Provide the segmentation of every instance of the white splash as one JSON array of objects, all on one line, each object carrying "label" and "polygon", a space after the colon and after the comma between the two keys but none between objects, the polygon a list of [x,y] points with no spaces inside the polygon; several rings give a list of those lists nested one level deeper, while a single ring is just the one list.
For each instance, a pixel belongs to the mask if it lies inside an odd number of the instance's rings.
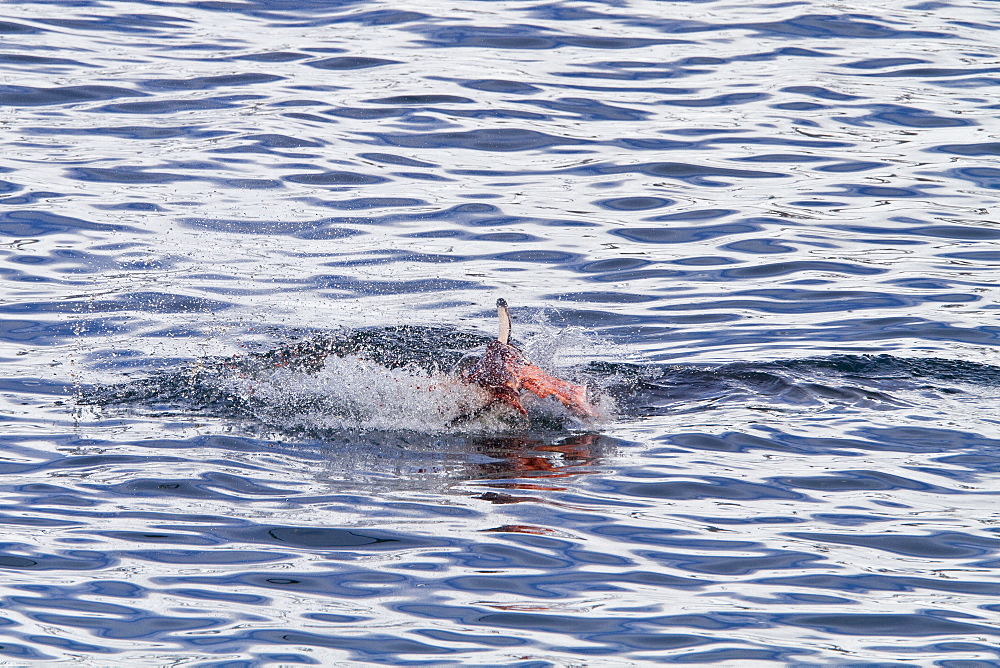
[{"label": "white splash", "polygon": [[[480,388],[461,381],[454,375],[411,367],[390,369],[371,361],[354,356],[336,357],[331,355],[319,371],[309,373],[283,368],[261,371],[252,374],[217,377],[215,381],[226,391],[250,399],[252,415],[264,424],[283,430],[379,431],[433,433],[499,433],[524,428],[526,424],[522,416],[507,407],[497,406],[472,420],[464,419],[489,402],[489,395]],[[533,418],[555,420],[570,427],[594,427],[593,423],[583,423],[556,401],[536,399],[529,395],[524,403]],[[603,413],[610,414],[610,402],[604,398],[597,403]]]}]

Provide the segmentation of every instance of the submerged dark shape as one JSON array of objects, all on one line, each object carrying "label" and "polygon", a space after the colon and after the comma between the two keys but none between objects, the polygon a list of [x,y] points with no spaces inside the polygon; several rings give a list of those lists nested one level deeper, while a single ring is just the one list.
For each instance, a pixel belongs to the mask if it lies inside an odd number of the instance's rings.
[{"label": "submerged dark shape", "polygon": [[229,360],[233,364],[263,368],[283,367],[308,373],[320,370],[329,356],[343,357],[351,355],[372,361],[389,369],[411,366],[430,371],[446,371],[455,367],[469,351],[490,342],[490,338],[480,334],[460,331],[447,327],[427,327],[412,325],[397,325],[385,327],[375,327],[332,333],[319,333],[289,344]]},{"label": "submerged dark shape", "polygon": [[586,398],[586,387],[573,384],[549,375],[526,359],[522,352],[510,343],[511,324],[507,302],[503,299],[498,299],[497,303],[500,325],[498,338],[488,344],[484,354],[475,365],[461,374],[461,378],[486,390],[490,395],[490,400],[482,407],[470,414],[466,419],[477,416],[497,404],[507,404],[526,416],[527,412],[520,399],[522,390],[530,392],[541,398],[554,397],[580,418],[598,418],[598,413]]}]

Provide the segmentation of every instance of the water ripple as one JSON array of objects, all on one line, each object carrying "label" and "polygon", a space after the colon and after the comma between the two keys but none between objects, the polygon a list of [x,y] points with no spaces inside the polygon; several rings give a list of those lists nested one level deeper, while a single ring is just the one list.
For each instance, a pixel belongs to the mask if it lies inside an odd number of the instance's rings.
[{"label": "water ripple", "polygon": [[[996,16],[984,2],[888,4],[873,12],[797,4],[725,6],[717,2],[582,4],[399,7],[345,2],[103,3],[59,1],[10,3],[0,24],[4,158],[0,167],[0,441],[0,510],[4,661],[168,664],[182,654],[200,666],[324,664],[628,665],[650,663],[991,665],[997,661],[993,572],[1000,564],[994,516],[999,372],[996,366],[996,155]],[[457,428],[450,419],[471,396],[455,374],[496,334],[495,298],[510,301],[516,341],[537,364],[588,388],[605,417],[585,424],[550,399],[528,403],[529,419],[498,413]]]}]

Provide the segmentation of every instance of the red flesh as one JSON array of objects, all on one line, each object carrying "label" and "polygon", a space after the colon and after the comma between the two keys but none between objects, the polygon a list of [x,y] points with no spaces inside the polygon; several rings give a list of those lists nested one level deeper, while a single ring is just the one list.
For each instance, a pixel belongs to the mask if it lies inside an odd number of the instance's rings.
[{"label": "red flesh", "polygon": [[590,418],[597,417],[596,409],[587,401],[585,388],[551,376],[527,360],[519,350],[511,345],[495,340],[489,344],[482,358],[464,377],[468,382],[478,385],[491,394],[491,403],[499,402],[508,404],[526,416],[527,411],[520,402],[520,394],[523,389],[541,398],[552,397],[556,399],[578,416]]}]

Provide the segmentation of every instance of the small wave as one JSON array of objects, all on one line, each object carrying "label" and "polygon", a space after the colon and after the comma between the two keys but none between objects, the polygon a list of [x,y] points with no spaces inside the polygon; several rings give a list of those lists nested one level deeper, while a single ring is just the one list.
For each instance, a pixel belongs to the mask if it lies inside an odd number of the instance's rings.
[{"label": "small wave", "polygon": [[772,408],[813,410],[835,407],[876,410],[893,410],[970,395],[977,398],[1000,385],[1000,368],[970,361],[933,358],[906,358],[882,355],[834,355],[826,357],[758,362],[737,362],[719,365],[643,365],[600,362],[587,365],[586,372],[602,379],[605,391],[615,397],[623,414],[637,417],[720,408],[738,403]]}]

